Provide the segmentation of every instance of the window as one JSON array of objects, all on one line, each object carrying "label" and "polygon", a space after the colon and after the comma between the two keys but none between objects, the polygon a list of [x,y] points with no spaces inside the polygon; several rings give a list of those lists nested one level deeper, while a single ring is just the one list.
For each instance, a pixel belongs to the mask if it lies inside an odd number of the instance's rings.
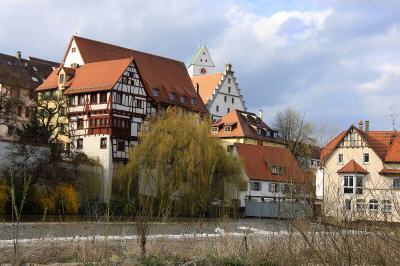
[{"label": "window", "polygon": [[118,104],[122,104],[122,94],[117,92],[116,94],[115,92],[115,103]]},{"label": "window", "polygon": [[135,101],[135,107],[138,108],[142,108],[142,102],[144,101],[137,99]]},{"label": "window", "polygon": [[125,141],[118,141],[117,144],[117,150],[120,151],[125,151]]},{"label": "window", "polygon": [[22,115],[22,107],[20,104],[18,107],[17,114],[20,118]]},{"label": "window", "polygon": [[101,93],[100,94],[100,103],[103,103],[101,104],[107,103],[107,93],[105,92]]},{"label": "window", "polygon": [[344,206],[345,210],[351,210],[351,200],[350,199],[346,199],[344,203]]},{"label": "window", "polygon": [[35,77],[31,77],[33,81],[38,82],[39,82],[38,78]]},{"label": "window", "polygon": [[224,96],[224,102],[227,102],[227,96]]},{"label": "window", "polygon": [[390,200],[383,200],[382,202],[383,206],[382,211],[384,213],[391,213],[392,211],[392,205]]},{"label": "window", "polygon": [[234,98],[232,96],[232,104],[234,104]]},{"label": "window", "polygon": [[74,106],[75,104],[75,96],[69,96],[68,99],[68,103],[70,106]]},{"label": "window", "polygon": [[219,106],[217,104],[216,109],[216,111],[219,112]]},{"label": "window", "polygon": [[7,136],[12,136],[14,134],[15,128],[14,126],[8,126],[7,130],[8,128],[7,134],[9,135]]},{"label": "window", "polygon": [[275,183],[270,183],[269,186],[269,192],[276,193],[277,191],[277,184]]},{"label": "window", "polygon": [[228,87],[228,93],[231,93],[231,87]]},{"label": "window", "polygon": [[369,153],[364,153],[363,156],[363,162],[367,164],[368,162],[369,164]]},{"label": "window", "polygon": [[38,72],[38,69],[34,66],[33,65],[33,70],[36,72]]},{"label": "window", "polygon": [[73,47],[71,50],[72,53],[75,53],[76,51],[76,47]]},{"label": "window", "polygon": [[354,177],[352,176],[344,176],[344,193],[349,194],[353,194],[354,192]]},{"label": "window", "polygon": [[185,102],[185,97],[184,96],[180,96],[180,102],[183,103]]},{"label": "window", "polygon": [[83,139],[77,139],[77,149],[83,149]]},{"label": "window", "polygon": [[341,164],[343,163],[343,154],[338,154],[338,163]]},{"label": "window", "polygon": [[152,92],[152,96],[155,97],[159,96],[159,90],[155,88],[153,88]]},{"label": "window", "polygon": [[176,97],[176,93],[172,92],[170,95],[170,100],[171,100],[175,101]]},{"label": "window", "polygon": [[128,81],[128,79],[129,81],[128,76],[123,76],[122,79],[122,83],[125,84],[129,84]]},{"label": "window", "polygon": [[79,95],[78,98],[78,105],[84,105],[85,103],[85,95]]},{"label": "window", "polygon": [[256,191],[261,191],[261,187],[262,187],[260,182],[251,182],[251,190]]},{"label": "window", "polygon": [[235,146],[232,145],[227,145],[227,152],[231,153],[233,151],[233,147]]},{"label": "window", "polygon": [[284,167],[280,166],[272,166],[271,169],[272,174],[274,175],[283,176],[284,174]]},{"label": "window", "polygon": [[370,200],[369,201],[369,211],[372,212],[377,212],[379,208],[379,204],[377,200],[376,199],[372,199]]},{"label": "window", "polygon": [[218,132],[218,127],[212,127],[212,132]]},{"label": "window", "polygon": [[356,194],[363,194],[363,176],[356,176]]},{"label": "window", "polygon": [[197,103],[197,99],[196,98],[192,98],[191,101],[192,105],[195,105]]},{"label": "window", "polygon": [[224,129],[225,132],[230,132],[231,130],[231,126],[225,126]]},{"label": "window", "polygon": [[227,108],[227,113],[230,113],[230,108]]},{"label": "window", "polygon": [[[231,78],[228,78],[228,82],[230,85],[231,81]],[[230,86],[228,90],[230,91]]]},{"label": "window", "polygon": [[356,207],[357,211],[364,211],[366,210],[366,206],[365,201],[364,199],[357,199],[356,203]]},{"label": "window", "polygon": [[28,118],[30,117],[30,108],[29,107],[25,107],[25,117]]},{"label": "window", "polygon": [[77,129],[83,129],[84,125],[83,119],[82,118],[78,118],[77,121]]},{"label": "window", "polygon": [[107,138],[101,138],[100,141],[100,149],[106,149],[107,147]]},{"label": "window", "polygon": [[60,84],[64,83],[64,74],[60,74],[59,77],[59,82]]},{"label": "window", "polygon": [[66,108],[65,107],[61,107],[60,110],[60,114],[61,116],[65,116],[66,114]]},{"label": "window", "polygon": [[394,178],[393,181],[393,189],[400,189],[400,178]]},{"label": "window", "polygon": [[98,102],[97,98],[97,94],[95,93],[91,94],[90,95],[90,103],[93,104],[97,104]]}]

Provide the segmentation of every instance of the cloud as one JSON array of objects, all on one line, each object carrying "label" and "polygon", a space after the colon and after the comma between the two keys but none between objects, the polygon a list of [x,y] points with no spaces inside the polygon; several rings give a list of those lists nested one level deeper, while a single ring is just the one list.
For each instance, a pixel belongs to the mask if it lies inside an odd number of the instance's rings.
[{"label": "cloud", "polygon": [[249,109],[255,111],[262,108],[269,122],[276,112],[290,106],[305,114],[306,118],[323,127],[343,129],[361,119],[371,119],[371,129],[390,129],[392,124],[388,116],[391,105],[400,108],[399,104],[400,58],[400,1],[378,0],[367,1],[355,0],[318,1],[313,0],[291,1],[201,0],[186,1],[182,0],[156,1],[123,0],[103,1],[2,0],[0,4],[0,33],[0,52],[14,54],[16,50],[22,50],[24,55],[32,55],[54,60],[60,60],[69,39],[73,33],[88,37],[189,62],[194,54],[200,41],[205,40],[214,61],[221,71],[226,63],[232,63]]}]

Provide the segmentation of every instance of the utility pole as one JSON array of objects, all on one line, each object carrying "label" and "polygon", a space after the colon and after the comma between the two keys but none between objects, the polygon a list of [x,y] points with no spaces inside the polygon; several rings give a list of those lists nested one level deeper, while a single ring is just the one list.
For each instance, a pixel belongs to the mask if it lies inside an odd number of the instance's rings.
[{"label": "utility pole", "polygon": [[391,112],[390,116],[392,121],[392,128],[393,132],[396,131],[396,122],[398,113],[397,115],[396,110],[396,109],[394,106],[390,108]]}]

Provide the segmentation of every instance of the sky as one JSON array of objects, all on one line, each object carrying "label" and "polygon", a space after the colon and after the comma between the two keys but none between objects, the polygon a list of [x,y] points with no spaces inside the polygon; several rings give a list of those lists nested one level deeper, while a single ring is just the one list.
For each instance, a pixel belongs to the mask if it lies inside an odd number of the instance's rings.
[{"label": "sky", "polygon": [[31,56],[57,61],[61,60],[69,40],[73,34],[130,48],[157,54],[189,63],[195,54],[201,42],[205,42],[215,64],[222,72],[226,63],[231,63],[249,111],[263,110],[265,120],[271,124],[276,113],[289,107],[299,111],[309,121],[315,124],[316,133],[324,138],[323,142],[335,134],[362,120],[369,120],[371,130],[392,130],[392,107],[394,109],[396,128],[400,128],[400,38],[400,1],[394,0],[291,0],[218,0],[168,0],[160,1],[115,0],[111,1],[93,0],[0,0],[0,53],[13,54],[19,49],[24,57]]}]

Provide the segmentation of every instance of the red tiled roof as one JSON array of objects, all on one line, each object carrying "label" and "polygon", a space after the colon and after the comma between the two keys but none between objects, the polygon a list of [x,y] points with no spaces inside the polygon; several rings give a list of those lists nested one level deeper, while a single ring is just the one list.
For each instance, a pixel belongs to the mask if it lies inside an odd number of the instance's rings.
[{"label": "red tiled roof", "polygon": [[70,86],[65,90],[64,94],[83,93],[97,91],[111,90],[127,68],[133,60],[130,58],[126,58],[124,59],[114,60],[98,62],[90,63],[81,66],[75,70],[75,74],[72,80],[70,80]]},{"label": "red tiled roof", "polygon": [[58,69],[54,69],[50,74],[43,82],[40,86],[35,89],[35,91],[41,91],[58,88],[58,77],[59,67]]},{"label": "red tiled roof", "polygon": [[[181,106],[203,113],[208,113],[208,112],[202,101],[200,96],[196,93],[194,89],[186,68],[183,62],[122,47],[76,36],[73,36],[85,64],[90,63],[127,58],[133,58],[140,75],[143,80],[144,86],[148,96],[152,97],[155,101],[167,104],[171,104]],[[153,97],[152,92],[153,88],[159,89],[159,96]],[[170,93],[177,93],[176,100],[170,100]],[[185,97],[182,104],[180,100],[181,96]],[[196,99],[195,104],[192,104],[192,98]]]},{"label": "red tiled roof", "polygon": [[[260,140],[270,141],[275,143],[286,144],[284,140],[263,135],[258,135],[256,129],[257,128],[264,128],[270,131],[273,131],[264,122],[253,113],[237,110],[235,109],[222,117],[222,118],[211,126],[218,126],[219,130],[216,132],[212,132],[212,136],[220,138],[224,138],[243,137]],[[233,126],[231,131],[226,132],[221,125],[229,125]]]},{"label": "red tiled roof", "polygon": [[371,131],[365,132],[352,125],[349,129],[341,133],[330,142],[323,148],[321,150],[321,161],[323,162],[327,160],[332,153],[347,134],[352,128],[356,129],[358,132],[370,146],[383,161],[390,160],[386,162],[400,162],[400,151],[399,136],[400,136],[397,132],[389,131]]},{"label": "red tiled roof", "polygon": [[386,168],[382,169],[379,173],[383,175],[398,174],[400,174],[400,169],[389,169]]},{"label": "red tiled roof", "polygon": [[341,173],[355,173],[364,174],[368,174],[368,171],[366,170],[362,167],[356,162],[353,160],[352,160],[343,167],[339,170],[336,172]]},{"label": "red tiled roof", "polygon": [[[264,146],[259,145],[243,144],[235,143],[235,147],[238,153],[240,159],[243,165],[243,168],[250,180],[256,180],[276,182],[287,182],[300,183],[304,182],[304,175],[291,152],[288,148]],[[274,166],[284,167],[284,176],[273,175],[270,169]]]},{"label": "red tiled roof", "polygon": [[214,91],[217,87],[223,76],[223,73],[218,73],[214,74],[204,75],[191,77],[193,85],[196,89],[197,83],[199,87],[199,93],[202,99],[205,104],[210,100],[210,98]]}]

